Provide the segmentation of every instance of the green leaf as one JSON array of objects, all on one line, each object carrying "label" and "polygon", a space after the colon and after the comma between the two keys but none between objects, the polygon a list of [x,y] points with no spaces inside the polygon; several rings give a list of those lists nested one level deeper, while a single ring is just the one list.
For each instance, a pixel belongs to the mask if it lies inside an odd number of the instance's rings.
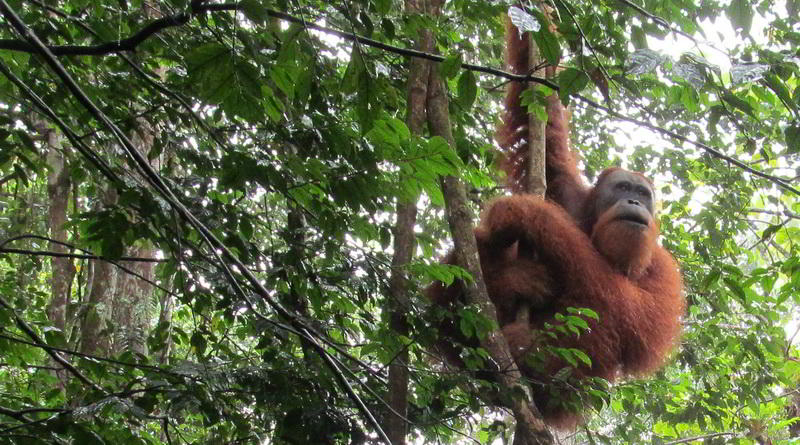
[{"label": "green leaf", "polygon": [[387,18],[383,18],[381,21],[381,28],[383,32],[387,39],[391,40],[395,39],[396,35],[396,28],[394,24],[391,20]]},{"label": "green leaf", "polygon": [[461,69],[462,61],[462,57],[461,53],[454,53],[449,56],[443,61],[440,64],[440,74],[443,78],[447,79],[451,79],[455,77]]},{"label": "green leaf", "polygon": [[737,297],[742,304],[748,306],[749,304],[746,294],[743,288],[740,283],[728,277],[724,277],[723,280],[726,285],[731,292]]},{"label": "green leaf", "polygon": [[561,50],[558,38],[547,26],[537,32],[533,33],[534,40],[542,57],[550,64],[554,66],[557,66],[561,58]]},{"label": "green leaf", "polygon": [[563,103],[567,103],[571,94],[577,93],[583,90],[589,82],[589,78],[583,71],[573,68],[568,68],[557,75],[557,82],[560,88],[559,91],[559,96]]},{"label": "green leaf", "polygon": [[283,67],[279,66],[276,66],[269,71],[270,79],[274,82],[278,89],[290,99],[294,97],[294,91],[296,79],[291,76],[289,71]]},{"label": "green leaf", "polygon": [[741,99],[732,93],[728,92],[723,94],[722,99],[729,104],[738,109],[744,112],[754,118],[756,118],[755,113],[751,105],[747,102]]},{"label": "green leaf", "polygon": [[342,92],[346,94],[354,94],[358,89],[360,82],[362,76],[368,76],[361,52],[355,46],[352,52],[350,61],[344,74],[341,86],[342,86]]},{"label": "green leaf", "polygon": [[800,122],[795,121],[784,130],[785,140],[787,148],[787,152],[790,154],[795,154],[800,153]]},{"label": "green leaf", "polygon": [[239,225],[239,229],[241,234],[245,240],[252,240],[254,230],[249,218],[245,218],[240,221]]},{"label": "green leaf", "polygon": [[631,41],[633,44],[635,49],[640,50],[638,49],[643,49],[647,48],[647,41],[646,34],[643,28],[639,26],[632,26],[631,31]]},{"label": "green leaf", "polygon": [[561,358],[570,364],[574,368],[578,367],[578,363],[576,359],[572,349],[564,348],[553,348],[555,353]]},{"label": "green leaf", "polygon": [[579,317],[575,316],[567,316],[567,322],[569,326],[578,328],[577,333],[585,332],[589,330],[589,327],[586,321]]},{"label": "green leaf", "polygon": [[227,113],[241,117],[251,122],[258,122],[262,119],[261,90],[262,82],[258,71],[252,64],[230,52],[228,48],[216,43],[211,43],[201,46],[191,52],[186,58],[189,84],[197,96],[214,105],[221,105],[223,110]]},{"label": "green leaf", "polygon": [[118,234],[109,233],[101,239],[101,251],[103,257],[113,260],[119,259],[123,255],[124,249],[124,245],[121,238]]},{"label": "green leaf", "polygon": [[588,367],[591,368],[592,364],[592,362],[588,355],[586,354],[581,350],[572,348],[571,351],[576,357]]},{"label": "green leaf", "polygon": [[217,43],[208,43],[198,47],[193,50],[186,56],[187,72],[190,79],[195,80],[203,84],[208,83],[207,76],[212,75],[218,67],[229,67],[230,50],[226,47]]},{"label": "green leaf", "polygon": [[701,287],[704,290],[708,290],[712,285],[717,283],[721,275],[721,270],[714,268],[709,272],[703,280]]},{"label": "green leaf", "polygon": [[240,0],[238,3],[246,17],[255,23],[260,24],[264,24],[269,19],[269,15],[267,9],[261,0]]},{"label": "green leaf", "polygon": [[378,100],[375,82],[365,71],[360,77],[357,93],[355,110],[358,122],[362,132],[365,133],[371,129],[375,121],[380,115],[382,103]]},{"label": "green leaf", "polygon": [[547,122],[549,118],[546,108],[546,97],[550,95],[553,91],[549,88],[544,86],[539,87],[535,86],[530,88],[526,88],[520,95],[520,104],[527,109],[528,113],[532,114],[535,118],[541,122]]},{"label": "green leaf", "polygon": [[63,332],[60,329],[48,326],[43,328],[44,336],[47,344],[51,346],[60,348],[64,348],[69,347]]},{"label": "green leaf", "polygon": [[474,312],[467,310],[459,310],[459,328],[461,333],[467,338],[473,338],[477,336],[475,327]]},{"label": "green leaf", "polygon": [[202,356],[206,349],[207,345],[207,341],[205,337],[199,332],[195,331],[191,337],[191,343],[190,343],[198,356]]},{"label": "green leaf", "polygon": [[223,102],[222,106],[227,113],[238,116],[252,123],[260,122],[263,118],[262,108],[261,81],[257,69],[252,65],[248,63],[241,63],[235,65],[234,75],[232,85],[228,86],[233,90]]},{"label": "green leaf", "polygon": [[283,117],[283,111],[285,107],[282,101],[274,95],[274,91],[267,85],[262,85],[261,89],[264,99],[264,108],[268,116],[273,122],[278,123],[282,121]]},{"label": "green leaf", "polygon": [[359,23],[360,21],[364,29],[363,34],[367,37],[371,37],[374,31],[374,24],[369,16],[366,12],[361,10],[358,15]]},{"label": "green leaf", "polygon": [[378,14],[385,15],[389,13],[391,9],[392,4],[392,0],[373,0],[373,4]]},{"label": "green leaf", "polygon": [[567,307],[566,310],[568,314],[574,314],[578,315],[599,321],[600,317],[594,310],[587,308],[581,308]]},{"label": "green leaf", "polygon": [[773,236],[777,231],[784,227],[784,224],[774,224],[776,225],[771,225],[766,229],[762,232],[761,239],[762,242],[767,240]]},{"label": "green leaf", "polygon": [[733,0],[726,10],[726,13],[735,29],[741,29],[744,34],[749,34],[752,22],[754,10],[753,6],[746,0]]},{"label": "green leaf", "polygon": [[477,97],[477,83],[476,78],[473,72],[467,69],[459,78],[457,87],[458,97],[458,101],[464,110],[468,110],[471,108]]}]

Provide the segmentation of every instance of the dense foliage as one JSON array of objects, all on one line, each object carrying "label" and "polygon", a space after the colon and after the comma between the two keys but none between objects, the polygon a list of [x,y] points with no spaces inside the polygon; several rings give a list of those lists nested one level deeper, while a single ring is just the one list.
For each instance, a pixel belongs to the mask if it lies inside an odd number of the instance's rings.
[{"label": "dense foliage", "polygon": [[[433,278],[452,280],[460,271],[436,263],[449,244],[439,176],[456,175],[469,185],[476,206],[502,191],[492,138],[503,94],[503,32],[508,2],[461,0],[446,2],[439,17],[408,13],[401,3],[384,0],[320,1],[190,1],[0,0],[0,289],[0,443],[374,443],[387,416],[387,367],[403,351],[409,352],[409,441],[488,443],[511,434],[511,425],[470,391],[478,384],[470,374],[445,369],[429,348],[436,335],[422,290]],[[570,439],[574,443],[800,443],[800,359],[798,355],[800,288],[800,5],[795,1],[553,1],[557,32],[542,26],[534,35],[544,57],[566,67],[554,81],[572,106],[573,141],[590,176],[609,165],[621,165],[653,176],[661,201],[662,242],[681,263],[689,304],[683,338],[669,366],[653,378],[620,383],[601,395],[590,422]],[[422,30],[433,31],[441,74],[448,82],[455,148],[442,138],[413,134],[406,123],[409,50]],[[389,283],[396,202],[417,201],[416,254],[408,265],[407,336],[390,329]],[[464,332],[485,332],[492,325],[470,307],[464,309]],[[32,36],[37,36],[53,53],[44,57]]]}]

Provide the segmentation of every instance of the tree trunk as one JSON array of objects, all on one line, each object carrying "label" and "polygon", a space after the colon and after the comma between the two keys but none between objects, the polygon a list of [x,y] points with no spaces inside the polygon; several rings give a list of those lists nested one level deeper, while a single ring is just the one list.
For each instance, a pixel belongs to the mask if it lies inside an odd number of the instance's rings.
[{"label": "tree trunk", "polygon": [[[47,192],[49,201],[48,216],[48,227],[51,239],[63,243],[68,242],[68,233],[65,227],[67,216],[71,183],[61,145],[61,137],[55,129],[49,127],[46,122],[36,120],[34,124],[45,143],[47,152],[47,161],[49,168]],[[67,315],[67,306],[69,301],[71,285],[76,270],[70,258],[51,257],[51,298],[46,310],[49,319],[53,326],[61,330],[66,337]],[[51,243],[49,250],[60,253],[67,253],[68,249],[63,244]]]},{"label": "tree trunk", "polygon": [[[147,355],[146,339],[150,329],[150,321],[155,311],[155,305],[153,301],[153,286],[141,278],[130,274],[125,273],[119,277],[119,290],[116,294],[112,307],[112,320],[117,329],[115,333],[112,353],[116,355],[124,351],[130,351],[138,354]],[[126,266],[149,281],[153,280],[155,263],[149,262],[137,262]],[[155,253],[152,248],[140,246],[126,249],[128,256],[143,258],[153,258]]]},{"label": "tree trunk", "polygon": [[[48,228],[51,239],[57,242],[50,242],[49,250],[60,253],[68,253],[68,248],[62,244],[68,242],[68,233],[65,227],[67,220],[71,183],[62,146],[61,135],[45,121],[33,116],[33,124],[45,145],[46,155],[49,171],[47,180],[48,208]],[[50,257],[50,263],[51,267],[50,300],[46,308],[46,314],[51,325],[61,331],[64,340],[68,342],[68,318],[67,309],[71,292],[71,286],[76,270],[70,258]],[[63,370],[56,373],[62,387],[66,387],[67,379],[67,374]]]},{"label": "tree trunk", "polygon": [[[155,311],[153,300],[153,286],[139,276],[152,282],[154,275],[154,262],[134,262],[126,266],[140,276],[124,273],[114,265],[105,261],[94,261],[92,278],[85,313],[81,326],[81,352],[102,355],[114,355],[126,350],[141,354],[147,353],[145,340],[150,330],[150,321]],[[146,155],[152,148],[154,139],[154,131],[150,124],[143,119],[139,119],[131,139],[137,149]],[[125,249],[125,256],[144,258],[154,258],[155,250],[148,246],[130,246]],[[117,201],[115,190],[108,190],[102,201],[102,206],[109,206]]]},{"label": "tree trunk", "polygon": [[[800,418],[800,384],[798,384],[788,400],[787,410],[789,419],[796,418]],[[800,438],[800,421],[796,421],[789,426],[789,438]]]},{"label": "tree trunk", "polygon": [[[471,274],[473,281],[464,283],[467,302],[478,306],[482,314],[490,320],[497,320],[495,308],[489,299],[481,269],[472,225],[473,215],[469,208],[465,188],[456,177],[442,177],[441,182],[448,221],[454,241],[457,263]],[[553,444],[553,439],[533,402],[529,389],[522,380],[522,376],[513,359],[507,343],[499,330],[495,329],[480,343],[499,367],[505,371],[497,373],[498,380],[501,390],[508,394],[518,394],[522,397],[510,397],[512,410],[517,424],[514,445]],[[449,118],[449,104],[444,84],[438,73],[437,66],[433,66],[429,77],[427,107],[428,122],[433,135],[442,136],[454,149],[455,145]]]},{"label": "tree trunk", "polygon": [[[168,325],[163,347],[158,354],[157,362],[162,365],[167,365],[171,350],[172,340],[172,331],[171,322],[174,305],[174,300],[172,295],[163,291],[159,301],[159,311],[158,326]],[[164,286],[171,290],[174,287],[170,286]]]},{"label": "tree trunk", "polygon": [[[545,170],[546,162],[545,132],[546,122],[540,120],[533,114],[529,114],[528,154],[529,158],[527,175],[528,181],[526,187],[528,193],[544,197],[546,190],[546,174]],[[532,67],[542,66],[543,57],[541,57],[537,46],[529,34],[525,37],[531,41],[529,47],[529,66]],[[543,76],[544,68],[530,73],[536,76]]]},{"label": "tree trunk", "polygon": [[91,265],[92,269],[91,279],[86,283],[89,288],[88,296],[80,325],[81,338],[80,345],[80,352],[87,354],[100,355],[105,355],[109,352],[111,345],[109,332],[102,332],[107,329],[110,315],[110,307],[113,302],[113,296],[117,287],[117,271],[114,265],[105,261],[93,260]]},{"label": "tree trunk", "polygon": [[[412,259],[415,247],[414,227],[417,213],[416,198],[405,203],[398,200],[394,233],[394,254],[392,262],[392,274],[390,278],[390,329],[403,338],[408,337],[409,331],[406,314],[410,306],[407,278],[404,269]],[[404,346],[389,366],[389,403],[391,410],[388,416],[387,434],[393,445],[403,445],[408,432],[406,421],[409,377],[408,364],[409,355]],[[426,107],[427,85],[430,69],[430,62],[419,58],[411,58],[407,91],[407,112],[406,121],[412,135],[422,135],[426,120]],[[415,49],[424,52],[430,52],[433,45],[433,36],[431,31],[423,30],[415,43]],[[428,13],[425,0],[406,0],[405,9],[408,14],[423,14]]]},{"label": "tree trunk", "polygon": [[[412,259],[415,246],[414,227],[417,213],[416,202],[409,202],[397,204],[397,219],[394,231],[394,256],[392,262],[392,273],[390,279],[390,329],[401,338],[408,338],[409,330],[406,314],[410,307],[410,302],[405,268]],[[394,359],[389,366],[389,404],[392,410],[388,417],[387,435],[393,445],[404,445],[407,432],[407,424],[406,419],[409,375],[408,366],[408,360],[409,356],[406,344],[402,344]]]},{"label": "tree trunk", "polygon": [[[111,309],[111,317],[116,328],[113,347],[111,352],[115,354],[126,351],[142,354],[147,353],[145,340],[150,330],[150,321],[155,314],[155,306],[153,298],[153,286],[141,278],[134,275],[118,271],[119,275],[119,290],[116,294]],[[130,138],[136,149],[146,157],[152,148],[155,140],[154,130],[151,124],[141,117],[136,123],[134,131]],[[147,280],[152,281],[154,276],[154,262],[135,262],[126,266]],[[126,248],[126,256],[142,258],[154,258],[156,252],[152,247],[139,245]]]},{"label": "tree trunk", "polygon": [[[82,316],[80,323],[80,352],[87,354],[100,355],[108,355],[112,344],[110,332],[103,332],[109,328],[109,321],[114,298],[113,297],[117,290],[118,270],[114,265],[108,262],[99,260],[90,260],[91,276],[87,281],[87,299],[81,312]],[[106,190],[103,194],[101,202],[97,203],[98,208],[113,204],[117,199],[115,190]]]}]

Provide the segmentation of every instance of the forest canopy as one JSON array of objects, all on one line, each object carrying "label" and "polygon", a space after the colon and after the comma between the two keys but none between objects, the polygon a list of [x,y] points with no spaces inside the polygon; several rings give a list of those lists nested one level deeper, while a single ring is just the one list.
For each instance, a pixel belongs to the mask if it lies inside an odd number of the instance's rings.
[{"label": "forest canopy", "polygon": [[[495,139],[507,83],[528,78],[523,100],[534,117],[546,120],[543,97],[555,92],[569,106],[572,143],[590,184],[605,167],[620,166],[653,178],[662,244],[680,263],[687,303],[681,338],[666,367],[652,377],[591,386],[587,424],[546,444],[800,444],[800,11],[800,3],[741,0],[699,2],[636,0],[522,2],[457,0],[238,1],[194,0],[0,0],[0,444],[32,443],[81,444],[219,444],[511,443],[520,413],[488,403],[484,394],[509,389],[475,376],[495,354],[483,346],[464,353],[467,370],[446,365],[433,347],[439,335],[423,290],[432,281],[472,280],[467,270],[439,262],[459,235],[457,227],[473,225],[484,202],[507,193]],[[555,77],[513,75],[504,64],[505,34],[510,6],[515,20],[535,41],[543,65],[559,66]],[[459,308],[461,332],[487,339],[498,325],[480,303]],[[586,315],[577,308],[562,320],[577,335],[586,327]],[[546,351],[576,366],[586,357],[577,350]]]}]

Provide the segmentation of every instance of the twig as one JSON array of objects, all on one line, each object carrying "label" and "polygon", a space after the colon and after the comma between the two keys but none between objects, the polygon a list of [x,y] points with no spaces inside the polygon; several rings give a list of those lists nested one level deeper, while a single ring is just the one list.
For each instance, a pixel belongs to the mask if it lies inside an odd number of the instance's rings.
[{"label": "twig", "polygon": [[800,219],[800,214],[795,213],[787,209],[781,212],[755,208],[752,208],[747,211],[753,213],[758,213],[771,215],[776,216],[785,216],[792,219]]},{"label": "twig", "polygon": [[[700,43],[695,37],[683,31],[672,26],[664,19],[650,12],[628,0],[616,0],[620,3],[631,8],[651,20],[658,25],[674,33],[684,37],[692,41],[695,45],[699,45]],[[728,56],[727,52],[718,48],[705,40],[702,44],[719,52]]]},{"label": "twig", "polygon": [[[237,11],[241,9],[240,5],[231,3],[200,5],[194,6],[194,1],[189,11],[161,18],[147,24],[144,28],[127,38],[115,41],[86,46],[78,45],[51,45],[46,47],[54,56],[73,55],[101,56],[134,50],[149,37],[167,28],[185,25],[194,16],[202,12]],[[300,24],[310,29],[326,33],[344,39],[409,57],[416,57],[442,63],[446,59],[442,56],[406,48],[401,48],[362,36],[314,24],[286,13],[272,10],[264,10],[267,15],[293,23]],[[477,72],[481,72],[507,78],[511,80],[537,82],[557,90],[558,85],[546,79],[533,76],[519,75],[493,68],[466,63],[462,63],[462,68]],[[0,39],[0,49],[5,49],[30,53],[38,53],[36,47],[31,43],[15,39]]]},{"label": "twig", "polygon": [[[98,121],[114,135],[144,179],[167,201],[171,208],[193,227],[212,250],[229,282],[255,311],[255,307],[237,281],[232,268],[224,259],[231,261],[238,271],[257,292],[261,298],[282,317],[290,322],[309,342],[331,370],[350,397],[356,404],[383,441],[389,443],[380,425],[366,406],[352,389],[341,371],[331,359],[325,349],[317,340],[325,337],[309,328],[296,314],[289,311],[273,300],[269,292],[260,281],[207,227],[184,206],[173,191],[137,149],[127,136],[101,111],[79,86],[56,57],[31,29],[25,24],[5,0],[0,0],[0,11],[14,29],[30,43],[80,104]],[[202,7],[202,1],[194,0],[191,4],[192,9]]]},{"label": "twig", "polygon": [[121,257],[116,259],[112,259],[95,255],[83,254],[76,254],[47,251],[40,251],[12,248],[0,248],[0,253],[7,253],[28,255],[37,256],[42,256],[79,259],[100,260],[112,263],[115,261],[140,262],[159,263],[169,261],[165,259],[130,257]]},{"label": "twig", "polygon": [[715,148],[700,142],[692,140],[686,137],[674,132],[650,123],[632,118],[621,114],[579,94],[572,94],[575,98],[618,119],[636,124],[636,125],[647,128],[682,142],[688,143],[704,150],[713,156],[723,160],[740,168],[752,174],[768,180],[783,188],[800,196],[800,190],[791,186],[781,178],[756,170],[744,163],[724,154]]},{"label": "twig", "polygon": [[[83,383],[100,392],[104,392],[100,386],[91,381],[86,377],[76,368],[59,354],[50,348],[43,348],[52,358],[71,374]],[[14,318],[18,327],[40,347],[47,346],[46,342],[19,316],[14,308],[0,296],[0,306],[5,307]]]},{"label": "twig", "polygon": [[[155,20],[130,37],[113,42],[108,42],[93,46],[59,45],[45,47],[54,55],[94,55],[101,56],[124,51],[131,51],[149,37],[166,28],[185,24],[193,16],[201,12],[222,11],[236,11],[241,9],[239,5],[226,3],[220,4],[201,5],[194,1],[189,12],[181,13]],[[718,150],[705,144],[692,140],[660,127],[622,115],[581,95],[573,94],[578,99],[617,118],[648,128],[678,140],[692,144],[711,154],[753,174],[768,180],[800,196],[800,190],[790,186],[785,180],[754,169],[741,162],[723,154]],[[311,29],[369,46],[410,57],[416,57],[437,62],[445,61],[444,56],[394,46],[358,35],[310,23],[304,20],[282,12],[266,9],[265,14],[290,22],[301,24]],[[515,81],[539,83],[557,91],[560,87],[550,80],[530,75],[519,75],[498,69],[466,63],[462,63],[461,67],[468,70],[485,73]],[[12,39],[0,39],[0,48],[26,52],[36,52],[32,44]],[[653,19],[666,23],[661,19],[624,0],[618,0]],[[672,30],[679,33],[686,34],[679,31]]]},{"label": "twig", "polygon": [[134,363],[130,363],[79,352],[49,345],[32,342],[16,337],[0,333],[0,338],[17,343],[23,344],[43,349],[70,355],[100,362],[104,362],[117,365],[145,370],[161,373],[177,377],[186,377],[186,374],[179,373],[153,366]]},{"label": "twig", "polygon": [[[131,257],[123,257],[115,260],[94,255],[89,251],[61,241],[38,235],[26,234],[9,238],[0,243],[0,253],[5,252],[23,254],[44,256],[81,258],[105,261],[115,266],[124,272],[141,280],[162,291],[171,296],[177,296],[177,294],[149,279],[141,274],[118,263],[117,261],[158,262],[166,262],[166,259],[151,259]],[[5,248],[4,246],[9,243],[21,239],[37,239],[60,245],[69,249],[80,250],[86,254],[77,254],[23,250],[21,249]]]},{"label": "twig", "polygon": [[712,438],[726,436],[734,436],[738,433],[730,432],[724,432],[720,433],[716,433],[687,438],[677,440],[664,443],[664,445],[674,445]]}]

